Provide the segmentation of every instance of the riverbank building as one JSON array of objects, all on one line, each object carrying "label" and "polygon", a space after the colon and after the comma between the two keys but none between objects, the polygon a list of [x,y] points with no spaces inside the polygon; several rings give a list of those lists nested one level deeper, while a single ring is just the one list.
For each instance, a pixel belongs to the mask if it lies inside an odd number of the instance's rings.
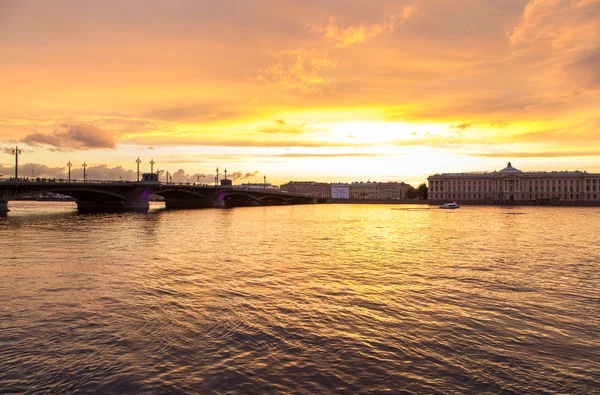
[{"label": "riverbank building", "polygon": [[585,171],[560,171],[524,172],[512,166],[510,161],[506,167],[500,171],[488,172],[455,173],[446,173],[436,174],[428,177],[429,199],[454,200],[477,200],[491,202],[516,201],[600,201],[600,173],[589,173]]}]

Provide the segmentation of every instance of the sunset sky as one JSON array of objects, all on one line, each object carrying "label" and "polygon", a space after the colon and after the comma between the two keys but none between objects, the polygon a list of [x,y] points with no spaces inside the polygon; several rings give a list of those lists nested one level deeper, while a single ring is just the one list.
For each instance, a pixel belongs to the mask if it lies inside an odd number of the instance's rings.
[{"label": "sunset sky", "polygon": [[429,173],[502,169],[509,160],[521,170],[582,170],[600,172],[600,0],[407,0],[267,0],[59,1],[0,0],[0,175],[12,176],[14,161],[11,150],[17,144],[23,151],[20,161],[21,176],[64,176],[69,159],[76,177],[84,160],[89,166],[90,178],[132,178],[138,155],[146,172],[152,157],[156,168],[178,174],[180,180],[207,175],[201,182],[211,182],[215,168],[226,169],[241,182],[269,181],[278,184],[291,180],[355,181],[364,180],[423,182]]}]

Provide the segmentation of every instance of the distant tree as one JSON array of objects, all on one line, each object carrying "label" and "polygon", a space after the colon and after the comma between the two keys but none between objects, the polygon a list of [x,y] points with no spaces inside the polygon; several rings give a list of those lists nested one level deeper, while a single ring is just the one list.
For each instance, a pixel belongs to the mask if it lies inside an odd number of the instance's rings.
[{"label": "distant tree", "polygon": [[427,199],[428,197],[428,186],[424,183],[423,183],[418,186],[417,191],[419,198],[423,199]]},{"label": "distant tree", "polygon": [[418,193],[416,189],[412,186],[409,186],[407,190],[406,196],[410,199],[414,199],[418,198]]}]

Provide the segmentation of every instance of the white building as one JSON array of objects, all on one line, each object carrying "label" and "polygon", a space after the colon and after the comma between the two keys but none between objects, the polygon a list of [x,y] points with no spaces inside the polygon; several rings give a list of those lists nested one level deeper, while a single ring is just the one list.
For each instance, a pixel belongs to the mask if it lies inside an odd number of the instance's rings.
[{"label": "white building", "polygon": [[600,201],[600,174],[577,171],[525,172],[514,168],[509,161],[507,167],[497,172],[463,173],[450,173],[436,174],[428,177],[429,191],[429,199],[436,199],[456,200],[460,199],[494,201],[526,201],[549,200],[582,201]]},{"label": "white building", "polygon": [[350,197],[350,192],[349,185],[347,184],[332,184],[331,187],[331,197],[334,198],[349,199]]}]

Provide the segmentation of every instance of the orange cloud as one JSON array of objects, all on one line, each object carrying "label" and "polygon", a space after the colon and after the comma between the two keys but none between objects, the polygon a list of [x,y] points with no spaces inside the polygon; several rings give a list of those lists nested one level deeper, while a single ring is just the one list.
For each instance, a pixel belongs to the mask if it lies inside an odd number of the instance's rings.
[{"label": "orange cloud", "polygon": [[65,125],[59,126],[61,127],[52,134],[33,133],[25,136],[21,141],[35,147],[43,145],[52,147],[60,151],[65,150],[85,150],[101,148],[110,148],[114,149],[116,146],[115,140],[111,134],[93,125],[79,124]]},{"label": "orange cloud", "polygon": [[392,15],[382,22],[366,26],[361,25],[357,26],[341,27],[336,24],[334,18],[330,18],[329,23],[325,28],[319,27],[314,27],[313,30],[323,35],[324,38],[334,41],[338,47],[346,47],[358,43],[364,42],[385,33],[390,33],[394,31],[396,27],[402,24],[412,16],[417,10],[415,6],[405,5],[401,14],[397,15]]},{"label": "orange cloud", "polygon": [[305,94],[321,94],[325,89],[334,87],[334,79],[323,75],[323,71],[327,69],[335,69],[339,63],[325,55],[320,55],[305,51],[292,51],[282,53],[277,56],[278,60],[261,71],[258,77],[258,81],[289,90],[296,91]]}]

